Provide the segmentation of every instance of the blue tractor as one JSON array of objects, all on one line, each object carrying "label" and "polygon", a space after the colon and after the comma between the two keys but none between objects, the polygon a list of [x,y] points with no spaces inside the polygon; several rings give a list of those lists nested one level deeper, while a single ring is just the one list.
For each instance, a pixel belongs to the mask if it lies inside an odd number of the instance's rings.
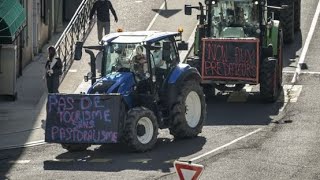
[{"label": "blue tractor", "polygon": [[[181,42],[177,43],[181,37],[181,33],[177,32],[138,31],[136,32],[120,32],[108,34],[103,38],[98,46],[82,46],[82,43],[77,43],[75,55],[75,60],[80,60],[83,48],[91,57],[91,72],[86,75],[84,80],[91,80],[92,85],[85,94],[88,95],[93,94],[119,96],[121,97],[123,105],[113,104],[121,110],[122,117],[118,119],[121,125],[119,126],[120,142],[129,146],[129,148],[135,151],[142,152],[152,149],[157,140],[158,129],[169,128],[171,134],[176,138],[191,138],[197,136],[201,131],[206,118],[206,107],[205,96],[200,85],[201,77],[197,69],[187,64],[181,63],[178,50],[186,50],[188,47],[187,43]],[[89,141],[85,143],[61,143],[64,148],[70,151],[86,150],[91,144]],[[98,54],[94,56],[92,49],[99,50]],[[102,74],[97,77],[98,73]]]}]

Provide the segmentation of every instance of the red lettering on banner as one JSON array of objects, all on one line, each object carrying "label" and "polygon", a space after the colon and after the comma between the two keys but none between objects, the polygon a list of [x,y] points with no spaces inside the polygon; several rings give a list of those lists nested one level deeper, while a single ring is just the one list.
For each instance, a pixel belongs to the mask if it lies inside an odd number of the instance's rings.
[{"label": "red lettering on banner", "polygon": [[[209,41],[205,42],[205,48],[204,61],[205,59],[204,66],[204,77],[216,77],[231,78],[229,79],[236,78],[241,78],[252,79],[254,80],[257,76],[257,60],[256,43],[258,42],[253,42],[254,46],[248,46],[248,43],[243,43],[243,47],[241,45],[236,39],[235,42],[227,42]],[[238,45],[231,44],[233,43],[238,43]]]}]

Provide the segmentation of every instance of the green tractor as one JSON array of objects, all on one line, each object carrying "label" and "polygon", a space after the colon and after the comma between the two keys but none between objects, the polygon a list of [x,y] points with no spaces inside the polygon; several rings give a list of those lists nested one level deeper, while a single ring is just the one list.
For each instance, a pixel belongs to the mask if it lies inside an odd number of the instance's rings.
[{"label": "green tractor", "polygon": [[195,37],[194,56],[187,57],[187,63],[196,68],[201,72],[202,79],[201,83],[207,96],[213,95],[216,88],[220,91],[240,91],[246,84],[253,85],[260,84],[260,95],[263,100],[267,102],[275,102],[282,90],[282,81],[283,57],[282,53],[283,41],[283,32],[280,21],[275,19],[275,16],[288,8],[288,5],[274,6],[269,6],[266,0],[205,0],[205,6],[201,3],[197,6],[185,5],[185,15],[192,15],[192,9],[199,9],[201,14],[197,16],[199,20]]}]

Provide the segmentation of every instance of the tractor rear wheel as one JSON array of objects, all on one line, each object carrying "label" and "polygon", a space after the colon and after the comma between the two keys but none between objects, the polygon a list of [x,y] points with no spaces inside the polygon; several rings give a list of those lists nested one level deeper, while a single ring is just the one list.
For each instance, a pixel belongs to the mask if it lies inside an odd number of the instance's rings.
[{"label": "tractor rear wheel", "polygon": [[172,120],[171,125],[169,128],[171,134],[177,139],[182,138],[189,138],[194,137],[201,133],[204,122],[206,118],[206,107],[205,96],[201,87],[199,83],[195,81],[191,80],[190,81],[186,81],[180,89],[180,91],[172,108]]},{"label": "tractor rear wheel", "polygon": [[281,89],[281,85],[280,78],[278,61],[276,58],[270,57],[264,59],[261,65],[260,76],[260,95],[264,102],[275,102],[277,99],[280,93]]},{"label": "tractor rear wheel", "polygon": [[300,30],[301,20],[301,0],[295,0],[294,7],[294,29],[295,31],[299,31]]},{"label": "tractor rear wheel", "polygon": [[[290,43],[294,41],[294,33],[296,29],[296,27],[300,22],[300,16],[299,11],[297,15],[297,13],[295,5],[299,3],[295,2],[301,0],[294,0],[296,1],[290,0],[280,0],[282,1],[276,0],[268,0],[268,5],[275,6],[279,6],[279,7],[283,5],[288,5],[288,8],[285,9],[280,11],[276,11],[275,14],[275,19],[280,21],[280,23],[283,29],[284,35],[284,42],[286,43]],[[299,18],[296,17],[299,16]]]},{"label": "tractor rear wheel", "polygon": [[91,146],[89,145],[91,144],[75,144],[67,143],[63,143],[61,144],[62,148],[63,148],[69,151],[70,152],[76,152],[88,150],[86,149]]},{"label": "tractor rear wheel", "polygon": [[284,42],[287,43],[291,43],[294,41],[295,23],[295,9],[294,7],[295,3],[291,0],[283,0],[283,2],[279,5],[288,5],[288,8],[285,9],[281,11],[280,16],[280,22],[284,32]]},{"label": "tractor rear wheel", "polygon": [[144,107],[137,107],[133,108],[128,112],[125,124],[125,128],[123,136],[124,143],[132,150],[138,152],[144,152],[149,150],[152,149],[155,144],[157,140],[158,130],[158,124],[157,119],[153,112],[150,110]]}]

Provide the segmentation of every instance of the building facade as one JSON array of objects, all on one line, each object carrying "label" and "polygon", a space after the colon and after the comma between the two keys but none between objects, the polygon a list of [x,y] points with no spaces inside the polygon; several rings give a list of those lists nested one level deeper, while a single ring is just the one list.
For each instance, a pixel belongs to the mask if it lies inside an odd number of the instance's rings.
[{"label": "building facade", "polygon": [[64,11],[66,5],[71,4],[64,1],[73,1],[71,0],[0,0],[0,85],[0,95],[7,95],[16,96],[15,88],[14,88],[17,77],[23,76],[23,70],[34,58],[40,51],[43,46],[48,42],[54,33],[58,32],[62,32],[64,28],[63,24],[66,19]]}]

